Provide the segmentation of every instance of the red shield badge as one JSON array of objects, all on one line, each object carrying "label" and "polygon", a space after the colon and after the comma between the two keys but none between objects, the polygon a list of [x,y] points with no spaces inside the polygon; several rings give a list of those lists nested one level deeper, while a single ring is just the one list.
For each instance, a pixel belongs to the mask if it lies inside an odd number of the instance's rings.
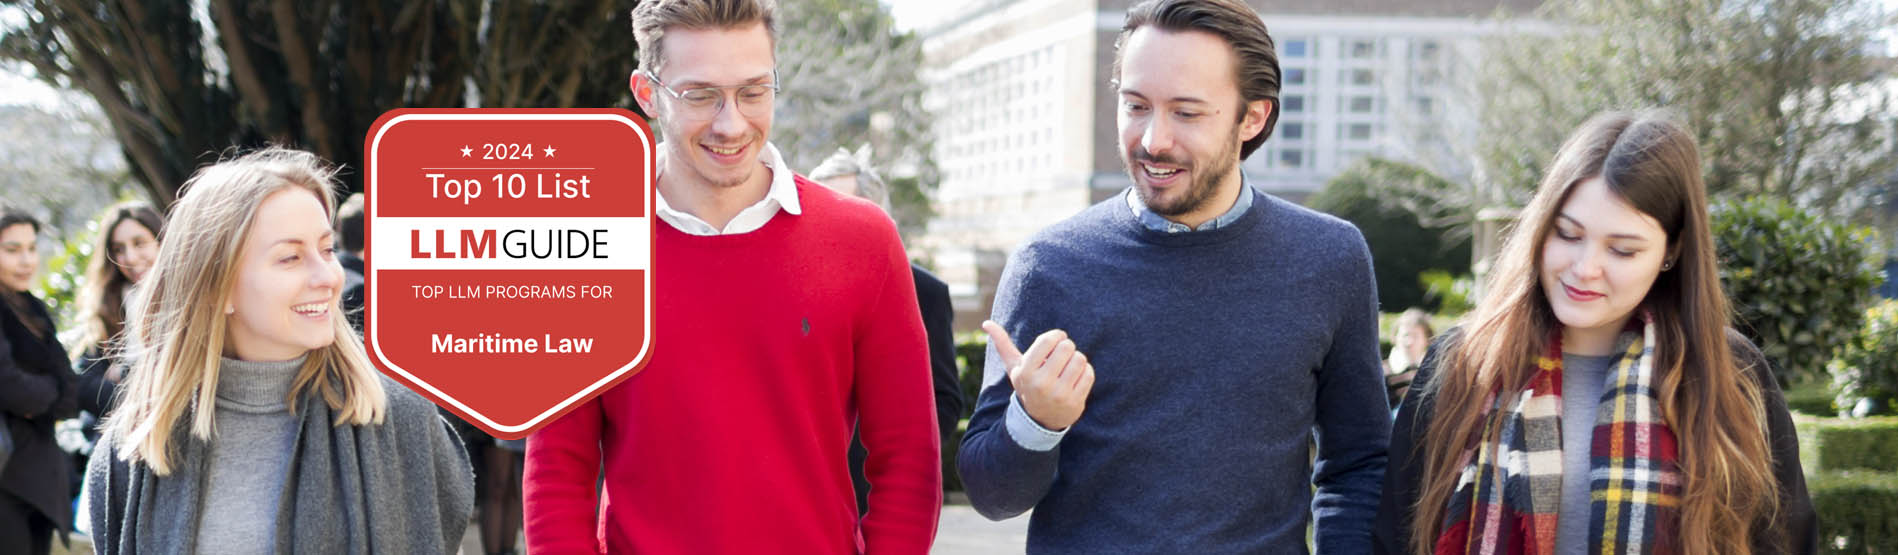
[{"label": "red shield badge", "polygon": [[499,438],[520,438],[638,371],[651,353],[652,250],[654,193],[652,136],[644,121],[629,111],[613,109],[508,110],[492,109],[404,109],[382,115],[365,138],[365,210],[367,214],[364,333],[371,358],[383,372]]}]

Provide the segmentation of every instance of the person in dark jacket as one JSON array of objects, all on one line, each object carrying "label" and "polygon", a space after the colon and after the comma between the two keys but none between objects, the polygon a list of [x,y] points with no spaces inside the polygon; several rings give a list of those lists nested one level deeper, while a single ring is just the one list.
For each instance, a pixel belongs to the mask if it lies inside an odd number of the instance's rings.
[{"label": "person in dark jacket", "polygon": [[[149,204],[138,201],[129,201],[109,207],[99,220],[98,235],[91,259],[87,264],[84,285],[79,297],[82,334],[68,352],[75,357],[75,367],[79,370],[78,407],[96,419],[102,419],[113,407],[124,367],[115,346],[125,321],[125,307],[134,287],[152,268],[163,234],[163,216]],[[96,429],[89,425],[85,431],[88,441],[96,441]]]},{"label": "person in dark jacket", "polygon": [[1665,116],[1649,113],[1606,113],[1589,120],[1562,146],[1495,263],[1485,302],[1429,349],[1395,422],[1374,536],[1376,553],[1811,553],[1817,550],[1816,518],[1800,469],[1797,438],[1783,397],[1760,350],[1732,330],[1709,230],[1706,194],[1693,135]]},{"label": "person in dark jacket", "polygon": [[[929,347],[929,354],[940,439],[946,445],[958,426],[967,405],[960,386],[952,328],[953,310],[947,284],[922,267],[912,263],[911,269]],[[867,144],[856,152],[840,149],[810,172],[811,179],[841,193],[866,199],[891,214],[888,186],[872,168],[869,148]],[[868,511],[868,481],[863,471],[864,458],[867,454],[859,438],[853,437],[849,457],[860,514]]]},{"label": "person in dark jacket", "polygon": [[339,207],[335,218],[339,242],[336,256],[345,271],[345,283],[341,301],[345,316],[355,331],[361,335],[365,318],[365,262],[363,258],[365,225],[364,200],[362,193],[351,194]]},{"label": "person in dark jacket", "polygon": [[66,353],[56,337],[57,327],[45,305],[29,292],[39,266],[39,254],[36,247],[40,226],[33,217],[17,209],[0,206],[0,422],[11,435],[13,450],[0,470],[0,550],[9,553],[48,554],[55,531],[63,535],[71,529],[70,464],[54,438],[54,422],[75,414],[74,378]]}]

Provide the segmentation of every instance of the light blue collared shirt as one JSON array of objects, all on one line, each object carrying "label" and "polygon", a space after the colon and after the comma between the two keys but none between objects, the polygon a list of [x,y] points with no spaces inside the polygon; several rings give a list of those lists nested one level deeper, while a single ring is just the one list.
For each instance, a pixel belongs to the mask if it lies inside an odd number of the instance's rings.
[{"label": "light blue collared shirt", "polygon": [[1255,190],[1242,180],[1242,189],[1234,205],[1225,213],[1195,228],[1190,228],[1186,225],[1171,221],[1149,209],[1131,186],[1123,195],[1127,203],[1137,220],[1146,228],[1163,233],[1180,233],[1198,231],[1207,231],[1222,228],[1236,221],[1246,213],[1254,202]]}]

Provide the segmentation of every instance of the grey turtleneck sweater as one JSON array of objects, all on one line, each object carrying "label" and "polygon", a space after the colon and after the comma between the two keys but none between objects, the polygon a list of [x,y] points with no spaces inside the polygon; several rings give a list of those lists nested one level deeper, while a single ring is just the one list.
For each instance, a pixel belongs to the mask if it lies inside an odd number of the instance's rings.
[{"label": "grey turtleneck sweater", "polygon": [[208,443],[209,458],[197,534],[197,547],[200,552],[239,553],[268,553],[276,543],[276,524],[287,482],[287,476],[300,421],[288,408],[286,401],[297,372],[305,360],[301,358],[277,362],[255,362],[223,359],[216,391],[214,440]]}]

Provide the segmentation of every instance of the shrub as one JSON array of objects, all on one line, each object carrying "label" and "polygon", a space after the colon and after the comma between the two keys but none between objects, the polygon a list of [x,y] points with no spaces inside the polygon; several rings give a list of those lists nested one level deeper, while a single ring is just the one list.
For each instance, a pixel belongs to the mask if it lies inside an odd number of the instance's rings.
[{"label": "shrub", "polygon": [[1773,362],[1782,385],[1800,378],[1816,378],[1837,346],[1845,343],[1858,332],[1866,308],[1882,279],[1871,229],[1832,221],[1777,199],[1754,198],[1715,205],[1711,220],[1723,285],[1734,302],[1741,329]]},{"label": "shrub", "polygon": [[1415,306],[1447,311],[1431,303],[1417,277],[1423,270],[1438,269],[1467,274],[1471,260],[1471,246],[1467,236],[1453,236],[1448,229],[1424,226],[1415,214],[1396,205],[1398,194],[1390,185],[1395,180],[1442,180],[1421,168],[1379,159],[1368,159],[1345,170],[1306,201],[1307,206],[1351,222],[1360,230],[1371,252],[1380,310],[1399,312]]},{"label": "shrub", "polygon": [[1815,418],[1800,416],[1795,420],[1801,445],[1801,464],[1809,472],[1855,470],[1898,471],[1898,417],[1884,417],[1857,419]]},{"label": "shrub", "polygon": [[1845,554],[1898,553],[1898,474],[1869,472],[1832,472],[1809,477],[1808,489],[1819,520],[1821,552]]},{"label": "shrub", "polygon": [[1795,384],[1784,390],[1783,394],[1789,410],[1798,413],[1816,416],[1834,416],[1839,413],[1834,404],[1835,397],[1828,383],[1813,382],[1808,384]]},{"label": "shrub", "polygon": [[1836,356],[1828,365],[1836,395],[1835,405],[1842,409],[1851,409],[1862,401],[1869,401],[1873,414],[1889,414],[1898,398],[1898,301],[1886,300],[1868,310],[1859,334],[1839,348]]}]

